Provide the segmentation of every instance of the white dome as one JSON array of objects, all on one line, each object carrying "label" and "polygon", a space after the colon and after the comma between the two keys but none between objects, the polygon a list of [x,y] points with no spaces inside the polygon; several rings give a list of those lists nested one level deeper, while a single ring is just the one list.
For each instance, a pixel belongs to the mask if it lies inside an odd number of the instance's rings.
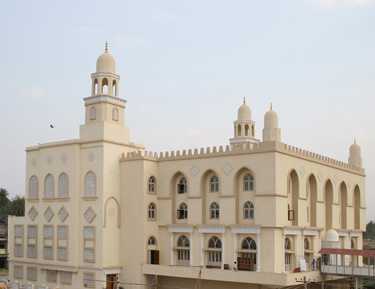
[{"label": "white dome", "polygon": [[335,230],[331,229],[329,230],[325,233],[325,241],[330,242],[338,242],[339,240],[339,236],[337,232]]},{"label": "white dome", "polygon": [[105,52],[98,57],[96,64],[96,72],[107,73],[116,73],[116,66],[114,57],[106,50]]},{"label": "white dome", "polygon": [[247,105],[245,101],[244,101],[242,105],[239,107],[238,112],[238,121],[251,121],[251,110],[249,106]]},{"label": "white dome", "polygon": [[273,129],[274,128],[278,128],[278,117],[277,113],[273,110],[272,111],[272,106],[271,104],[270,110],[265,113],[264,120],[264,127],[267,128]]}]

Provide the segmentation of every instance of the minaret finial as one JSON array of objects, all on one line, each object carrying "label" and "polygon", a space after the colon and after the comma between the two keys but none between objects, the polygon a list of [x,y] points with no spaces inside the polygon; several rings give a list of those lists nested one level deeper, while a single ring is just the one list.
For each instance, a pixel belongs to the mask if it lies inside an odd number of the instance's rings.
[{"label": "minaret finial", "polygon": [[355,136],[354,139],[354,144],[357,144],[357,141]]},{"label": "minaret finial", "polygon": [[271,101],[270,105],[270,109],[272,112],[273,108],[273,105]]},{"label": "minaret finial", "polygon": [[246,97],[243,97],[243,104],[246,104]]},{"label": "minaret finial", "polygon": [[108,49],[109,45],[107,40],[105,43],[105,53],[108,53]]}]

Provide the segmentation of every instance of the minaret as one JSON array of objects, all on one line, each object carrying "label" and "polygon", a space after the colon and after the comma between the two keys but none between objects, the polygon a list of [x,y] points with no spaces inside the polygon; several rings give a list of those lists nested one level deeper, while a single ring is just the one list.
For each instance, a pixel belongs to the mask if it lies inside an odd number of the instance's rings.
[{"label": "minaret", "polygon": [[106,42],[104,52],[98,58],[96,64],[96,72],[91,74],[92,85],[91,86],[91,96],[84,98],[85,106],[85,124],[81,126],[80,133],[80,138],[86,140],[109,140],[125,144],[129,142],[129,131],[124,125],[124,114],[126,101],[119,97],[119,84],[120,78],[116,71],[116,63],[114,58],[109,51],[108,44]]},{"label": "minaret", "polygon": [[273,110],[272,105],[272,103],[271,103],[269,111],[266,112],[264,118],[263,140],[263,142],[273,141],[274,142],[281,142],[281,130],[278,125],[278,117],[277,113]]},{"label": "minaret", "polygon": [[245,143],[260,143],[255,137],[255,122],[251,118],[251,111],[250,107],[246,104],[246,100],[244,97],[243,104],[239,107],[238,112],[237,119],[234,123],[234,137],[230,139],[230,144],[235,145]]},{"label": "minaret", "polygon": [[356,139],[354,139],[354,143],[350,146],[349,151],[349,158],[348,162],[350,166],[351,165],[357,168],[362,168],[362,164],[361,149],[359,145],[357,144]]}]

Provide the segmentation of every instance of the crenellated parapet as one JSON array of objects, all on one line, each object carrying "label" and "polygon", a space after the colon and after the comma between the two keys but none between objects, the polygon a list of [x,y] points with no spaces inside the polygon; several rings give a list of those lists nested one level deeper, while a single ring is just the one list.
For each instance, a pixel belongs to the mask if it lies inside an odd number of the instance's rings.
[{"label": "crenellated parapet", "polygon": [[162,152],[141,151],[141,150],[127,153],[122,155],[121,161],[144,160],[155,161],[169,161],[184,160],[208,158],[213,158],[225,156],[231,156],[245,154],[278,152],[292,156],[302,158],[306,160],[315,162],[358,173],[364,174],[364,170],[348,163],[325,156],[303,149],[290,145],[278,142],[264,142],[260,143],[244,143],[233,145],[207,147],[205,148],[200,148]]}]

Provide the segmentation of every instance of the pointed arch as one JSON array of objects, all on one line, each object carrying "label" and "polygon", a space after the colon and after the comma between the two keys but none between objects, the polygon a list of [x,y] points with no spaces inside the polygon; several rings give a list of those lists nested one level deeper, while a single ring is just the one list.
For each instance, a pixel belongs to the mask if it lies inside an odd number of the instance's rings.
[{"label": "pointed arch", "polygon": [[236,220],[237,224],[241,219],[242,221],[243,213],[240,208],[242,208],[243,204],[241,200],[245,199],[248,201],[254,202],[256,187],[256,175],[253,170],[247,167],[241,167],[234,175],[233,184],[233,190],[235,195],[236,201],[236,206],[235,210],[236,214]]},{"label": "pointed arch", "polygon": [[287,181],[287,185],[288,207],[288,221],[290,221],[292,225],[298,226],[299,222],[298,218],[299,214],[298,202],[299,198],[299,183],[300,183],[298,175],[295,169],[292,169],[288,175]]},{"label": "pointed arch", "polygon": [[97,179],[96,174],[92,171],[88,171],[85,176],[84,181],[84,196],[87,197],[95,197],[97,193]]},{"label": "pointed arch", "polygon": [[107,78],[103,78],[102,81],[102,94],[106,95],[109,94],[109,85],[108,80]]},{"label": "pointed arch", "polygon": [[331,229],[333,225],[332,220],[332,209],[333,199],[334,189],[332,181],[329,179],[328,179],[325,184],[324,188],[325,198],[325,212],[326,226],[326,230],[329,229]]},{"label": "pointed arch", "polygon": [[361,227],[360,213],[361,201],[361,193],[360,189],[358,185],[356,185],[354,190],[353,197],[354,216],[354,228],[356,229],[360,229]]},{"label": "pointed arch", "polygon": [[200,187],[202,199],[202,218],[203,222],[207,223],[210,219],[208,214],[206,213],[209,211],[208,204],[208,196],[218,196],[218,195],[220,191],[220,178],[217,172],[211,169],[207,169],[203,174],[200,180]]},{"label": "pointed arch", "polygon": [[343,229],[347,229],[347,194],[348,196],[347,186],[345,182],[343,180],[340,185],[339,204],[340,202],[340,218],[341,228]]},{"label": "pointed arch", "polygon": [[317,184],[317,180],[314,174],[311,174],[308,179],[307,184],[307,193],[309,201],[309,208],[308,212],[309,216],[309,220],[310,226],[315,227],[317,226],[317,190],[318,186]]},{"label": "pointed arch", "polygon": [[55,185],[54,178],[52,174],[47,174],[44,180],[44,198],[54,198],[55,196]]},{"label": "pointed arch", "polygon": [[29,188],[28,197],[31,199],[37,199],[39,196],[39,183],[38,179],[36,175],[34,175],[30,177],[29,182]]},{"label": "pointed arch", "polygon": [[66,173],[62,173],[59,175],[58,182],[58,197],[61,198],[65,198],[69,197],[69,178],[67,174]]},{"label": "pointed arch", "polygon": [[121,227],[121,209],[119,201],[114,197],[110,197],[105,201],[104,208],[104,226],[102,227],[106,228],[108,223],[111,219],[116,222],[116,227],[119,228]]}]

